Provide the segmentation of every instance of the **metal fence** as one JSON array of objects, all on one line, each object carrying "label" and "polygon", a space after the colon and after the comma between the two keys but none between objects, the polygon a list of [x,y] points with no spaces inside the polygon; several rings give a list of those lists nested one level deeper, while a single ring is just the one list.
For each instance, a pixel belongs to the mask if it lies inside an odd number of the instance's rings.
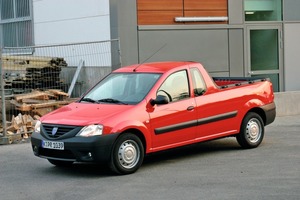
[{"label": "metal fence", "polygon": [[26,139],[33,130],[36,119],[56,109],[73,101],[114,69],[120,67],[121,63],[119,47],[119,40],[115,40],[90,42],[41,46],[35,46],[18,48],[8,47],[0,49],[1,68],[0,73],[1,97],[0,122],[0,144],[5,144]]}]

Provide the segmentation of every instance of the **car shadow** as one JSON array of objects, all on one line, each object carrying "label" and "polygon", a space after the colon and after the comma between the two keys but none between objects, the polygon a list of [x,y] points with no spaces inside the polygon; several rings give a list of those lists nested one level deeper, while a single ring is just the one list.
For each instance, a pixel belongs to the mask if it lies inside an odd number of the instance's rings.
[{"label": "car shadow", "polygon": [[[221,139],[205,142],[195,144],[154,153],[146,156],[143,163],[141,167],[144,168],[150,168],[155,165],[164,164],[171,160],[175,161],[178,160],[182,161],[195,158],[200,157],[204,155],[211,154],[218,152],[225,153],[229,151],[234,151],[242,149],[237,143],[235,139],[231,138],[227,138],[225,139]],[[66,176],[66,175],[74,177],[104,177],[119,176],[112,172],[106,164],[80,163],[75,163],[69,167],[60,167],[54,166],[49,163],[50,167],[45,168],[45,172],[49,174],[53,174],[55,176]]]},{"label": "car shadow", "polygon": [[211,154],[218,152],[227,153],[225,152],[232,151],[240,150],[242,149],[238,144],[234,138],[227,138],[223,139],[219,139],[211,141],[203,142],[173,149],[163,151],[151,154],[145,157],[143,165],[148,166],[149,166],[165,162],[169,160],[181,160],[193,158],[200,157],[204,155]]}]

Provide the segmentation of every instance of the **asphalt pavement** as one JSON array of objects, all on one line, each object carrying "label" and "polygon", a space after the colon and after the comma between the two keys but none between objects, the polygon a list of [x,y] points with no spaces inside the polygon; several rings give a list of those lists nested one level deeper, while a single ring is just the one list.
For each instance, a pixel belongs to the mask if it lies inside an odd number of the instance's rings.
[{"label": "asphalt pavement", "polygon": [[104,165],[76,164],[71,168],[59,168],[53,166],[45,160],[34,156],[29,143],[6,145],[0,146],[0,200],[7,200],[53,200],[84,200],[99,200],[103,199],[116,200],[134,200],[139,199],[148,200],[180,200],[184,199],[195,200],[203,199],[222,200],[243,199],[248,200],[300,200],[300,115],[294,116],[277,117],[274,123],[266,127],[265,139],[258,148],[247,150],[242,150],[234,138],[227,138],[198,144],[154,154],[146,158],[141,168],[134,174],[123,176],[113,175]]}]

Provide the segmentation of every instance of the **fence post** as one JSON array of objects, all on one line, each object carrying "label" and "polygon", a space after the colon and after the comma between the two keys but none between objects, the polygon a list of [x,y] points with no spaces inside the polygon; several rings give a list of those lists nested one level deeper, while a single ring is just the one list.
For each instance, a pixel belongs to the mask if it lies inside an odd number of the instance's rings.
[{"label": "fence post", "polygon": [[2,139],[1,138],[0,141],[0,145],[2,142],[3,141],[1,140],[6,138],[6,114],[5,99],[4,82],[3,78],[3,74],[2,59],[2,48],[0,48],[0,75],[1,91],[1,104],[2,110],[1,108],[2,116],[2,122],[3,132]]}]

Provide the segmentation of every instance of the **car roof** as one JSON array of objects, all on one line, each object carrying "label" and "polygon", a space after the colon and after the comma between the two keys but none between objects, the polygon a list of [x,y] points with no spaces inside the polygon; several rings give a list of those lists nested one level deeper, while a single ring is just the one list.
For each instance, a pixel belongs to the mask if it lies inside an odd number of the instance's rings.
[{"label": "car roof", "polygon": [[175,68],[180,67],[185,67],[193,63],[193,64],[196,62],[178,61],[167,61],[163,62],[156,62],[137,64],[131,65],[119,68],[113,72],[144,72],[159,73],[163,73]]}]

